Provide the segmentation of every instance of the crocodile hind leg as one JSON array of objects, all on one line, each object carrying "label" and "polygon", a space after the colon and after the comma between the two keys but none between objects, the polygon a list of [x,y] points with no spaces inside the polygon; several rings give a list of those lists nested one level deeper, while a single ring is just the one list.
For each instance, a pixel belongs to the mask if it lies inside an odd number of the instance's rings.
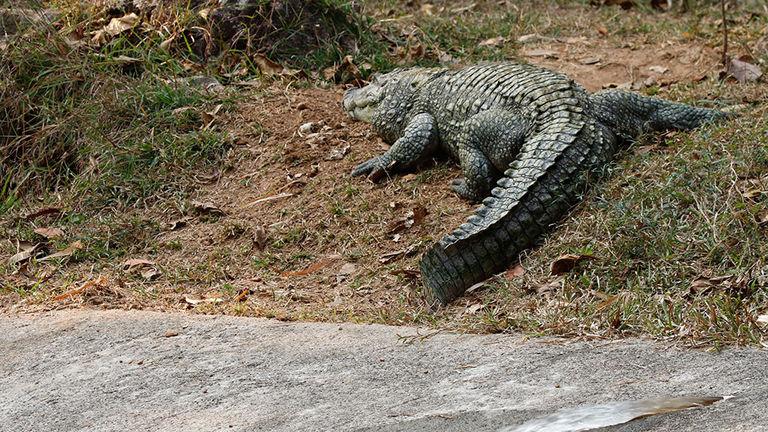
[{"label": "crocodile hind leg", "polygon": [[460,139],[458,149],[458,154],[464,178],[455,179],[452,183],[452,189],[463,198],[473,201],[479,201],[488,196],[496,181],[507,167],[516,157],[530,128],[530,122],[513,112],[502,110],[489,110],[477,114],[470,118]]},{"label": "crocodile hind leg", "polygon": [[352,172],[352,176],[365,175],[372,180],[377,180],[389,172],[405,168],[415,163],[435,150],[437,146],[436,127],[434,118],[430,114],[423,113],[415,116],[409,122],[400,138],[383,154],[358,165]]}]

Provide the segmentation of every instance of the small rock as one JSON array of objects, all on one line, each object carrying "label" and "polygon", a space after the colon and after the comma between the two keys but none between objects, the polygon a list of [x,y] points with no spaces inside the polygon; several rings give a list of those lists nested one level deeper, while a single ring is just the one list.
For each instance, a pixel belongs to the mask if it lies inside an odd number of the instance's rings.
[{"label": "small rock", "polygon": [[595,64],[600,62],[602,60],[598,57],[586,57],[588,58],[583,58],[579,60],[580,63],[586,65],[590,65]]},{"label": "small rock", "polygon": [[645,87],[651,87],[657,84],[657,80],[653,77],[649,77],[645,79],[643,83]]},{"label": "small rock", "polygon": [[310,133],[316,128],[316,124],[312,122],[308,122],[301,125],[298,130],[299,134],[299,135],[303,136]]}]

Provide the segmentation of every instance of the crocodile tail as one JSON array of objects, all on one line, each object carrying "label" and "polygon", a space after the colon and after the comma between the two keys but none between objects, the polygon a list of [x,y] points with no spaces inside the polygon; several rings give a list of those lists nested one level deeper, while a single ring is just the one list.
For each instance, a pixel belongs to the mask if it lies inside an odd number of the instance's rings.
[{"label": "crocodile tail", "polygon": [[526,142],[520,155],[505,172],[492,193],[465,223],[430,247],[424,255],[420,264],[422,279],[427,288],[427,296],[431,302],[445,304],[463,294],[467,288],[504,270],[519,253],[532,246],[550,225],[558,221],[578,199],[590,172],[607,161],[614,152],[615,139],[609,130],[582,114],[578,101],[572,98],[564,98],[558,109],[542,119],[546,126]]},{"label": "crocodile tail", "polygon": [[598,92],[590,96],[591,112],[602,122],[625,139],[635,138],[641,134],[649,132],[672,130],[691,130],[704,124],[727,118],[733,115],[718,110],[694,107],[686,104],[673,102],[653,97],[649,97],[630,92],[612,89]]}]

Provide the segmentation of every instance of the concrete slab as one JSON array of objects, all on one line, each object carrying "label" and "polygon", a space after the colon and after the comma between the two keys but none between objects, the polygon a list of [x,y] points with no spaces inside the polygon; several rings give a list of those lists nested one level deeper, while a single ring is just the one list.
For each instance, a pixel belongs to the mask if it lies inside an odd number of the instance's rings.
[{"label": "concrete slab", "polygon": [[429,330],[372,325],[289,323],[260,319],[139,312],[71,310],[36,315],[0,316],[0,431],[499,431],[568,407],[647,398],[690,396],[735,396],[707,407],[650,417],[599,430],[612,431],[768,431],[768,351],[753,349],[730,349],[720,353],[686,350],[641,340],[572,342],[543,339],[528,341],[516,336],[439,334],[421,339]]}]

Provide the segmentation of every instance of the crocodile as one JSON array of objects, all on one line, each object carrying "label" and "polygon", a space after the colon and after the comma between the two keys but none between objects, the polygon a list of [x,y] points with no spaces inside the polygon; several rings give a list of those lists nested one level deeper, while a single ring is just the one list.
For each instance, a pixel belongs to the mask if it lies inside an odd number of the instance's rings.
[{"label": "crocodile", "polygon": [[408,169],[441,151],[460,164],[462,177],[453,181],[451,187],[460,197],[481,203],[466,222],[431,245],[421,258],[420,269],[427,297],[432,304],[445,304],[460,296],[470,287],[504,270],[525,250],[535,245],[553,223],[558,222],[579,199],[591,182],[622,147],[644,133],[676,129],[687,130],[729,116],[722,111],[696,107],[616,89],[604,90],[591,94],[565,75],[533,65],[508,62],[478,64],[457,68],[406,68],[375,76],[366,87],[347,89],[342,100],[343,109],[354,119],[371,123],[378,135],[391,146],[385,153],[357,165],[352,172],[353,176],[367,175],[374,182],[400,170]]}]

